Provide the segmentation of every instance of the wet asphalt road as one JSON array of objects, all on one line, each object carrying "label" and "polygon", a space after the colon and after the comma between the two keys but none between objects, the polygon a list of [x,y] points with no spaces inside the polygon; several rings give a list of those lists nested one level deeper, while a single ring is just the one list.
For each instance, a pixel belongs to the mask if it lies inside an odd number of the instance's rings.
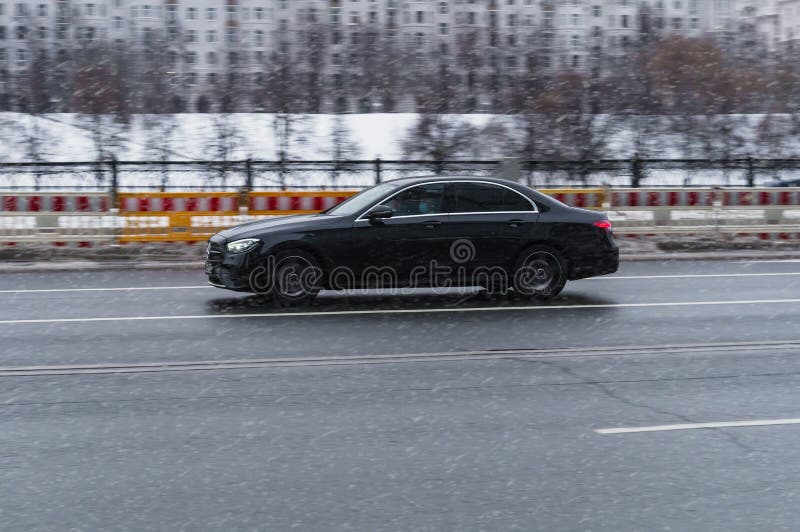
[{"label": "wet asphalt road", "polygon": [[[615,277],[573,283],[546,308],[475,295],[323,298],[300,314],[283,314],[254,298],[205,287],[202,274],[187,272],[12,273],[0,279],[0,530],[755,530],[796,530],[800,492],[800,424],[603,434],[598,429],[800,418],[800,262],[626,263]],[[255,368],[214,367],[240,359],[258,360]],[[463,358],[443,354],[466,351]],[[23,366],[28,376],[12,374]],[[201,362],[202,368],[178,366]]]}]

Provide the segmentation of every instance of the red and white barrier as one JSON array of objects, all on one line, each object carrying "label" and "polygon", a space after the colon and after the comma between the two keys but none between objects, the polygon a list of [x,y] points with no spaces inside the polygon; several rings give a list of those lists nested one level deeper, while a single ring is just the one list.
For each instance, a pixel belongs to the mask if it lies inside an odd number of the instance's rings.
[{"label": "red and white barrier", "polygon": [[611,192],[610,204],[612,209],[636,208],[659,207],[694,207],[699,208],[712,207],[717,197],[716,192],[712,189],[616,189]]},{"label": "red and white barrier", "polygon": [[610,192],[610,205],[612,209],[623,210],[627,208],[639,209],[653,207],[696,208],[701,209],[711,207],[718,201],[722,207],[736,207],[775,208],[800,206],[800,189],[789,189],[785,188],[763,189],[746,188],[748,189],[615,189]]},{"label": "red and white barrier", "polygon": [[725,190],[722,192],[723,196],[723,206],[730,207],[744,207],[748,206],[757,207],[791,207],[800,206],[800,190],[792,189],[740,189],[738,190]]},{"label": "red and white barrier", "polygon": [[320,211],[328,209],[340,203],[349,197],[349,194],[335,195],[292,195],[290,194],[277,196],[271,195],[259,195],[255,194],[250,197],[249,202],[249,209],[251,213],[272,212],[318,211]]},{"label": "red and white barrier", "polygon": [[238,212],[239,199],[237,194],[226,193],[217,195],[203,194],[192,195],[180,194],[157,194],[153,195],[143,194],[120,194],[120,212],[126,213],[188,212],[204,212],[223,213]]},{"label": "red and white barrier", "polygon": [[44,194],[20,193],[16,194],[0,193],[0,214],[9,213],[73,213],[96,212],[107,212],[111,206],[108,195],[103,193],[99,194],[68,194],[64,193]]},{"label": "red and white barrier", "polygon": [[541,191],[557,200],[569,206],[589,209],[596,208],[602,208],[603,200],[604,196],[602,191],[582,191],[577,189],[573,191],[551,191],[545,190]]}]

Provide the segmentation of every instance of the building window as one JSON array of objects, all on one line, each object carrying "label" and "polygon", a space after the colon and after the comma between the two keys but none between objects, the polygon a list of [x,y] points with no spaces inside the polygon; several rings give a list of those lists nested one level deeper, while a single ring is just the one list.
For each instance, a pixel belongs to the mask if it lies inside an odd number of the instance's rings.
[{"label": "building window", "polygon": [[197,8],[191,7],[186,9],[188,10],[186,11],[188,20],[195,20],[197,17]]},{"label": "building window", "polygon": [[210,43],[214,43],[217,42],[217,32],[214,30],[208,30],[206,33],[206,42]]},{"label": "building window", "polygon": [[17,67],[26,67],[28,60],[28,54],[26,49],[18,49],[16,53],[16,63]]},{"label": "building window", "polygon": [[216,20],[217,16],[217,12],[216,8],[207,8],[206,11],[206,19],[209,20]]}]

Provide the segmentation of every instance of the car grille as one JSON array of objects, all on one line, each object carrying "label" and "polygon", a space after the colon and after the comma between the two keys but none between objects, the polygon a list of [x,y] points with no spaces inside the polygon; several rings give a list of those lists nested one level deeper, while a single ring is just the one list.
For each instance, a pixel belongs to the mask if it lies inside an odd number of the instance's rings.
[{"label": "car grille", "polygon": [[224,256],[223,252],[224,248],[222,244],[211,241],[209,241],[207,252],[207,262],[212,263],[219,263],[223,262]]}]

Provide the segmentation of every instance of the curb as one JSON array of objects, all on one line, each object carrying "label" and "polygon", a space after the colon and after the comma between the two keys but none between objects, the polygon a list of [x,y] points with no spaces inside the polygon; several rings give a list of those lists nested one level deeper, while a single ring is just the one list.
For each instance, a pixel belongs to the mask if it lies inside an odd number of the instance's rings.
[{"label": "curb", "polygon": [[110,261],[106,262],[92,261],[66,261],[62,262],[20,262],[0,264],[0,274],[9,273],[54,272],[96,271],[167,270],[194,270],[203,271],[204,265],[203,261],[184,261],[180,262],[170,261]]},{"label": "curb", "polygon": [[626,262],[671,261],[714,261],[737,260],[793,260],[800,259],[800,251],[773,252],[767,251],[746,251],[738,250],[736,251],[724,251],[670,252],[654,253],[650,252],[642,253],[624,253],[620,255],[620,262]]},{"label": "curb", "polygon": [[[190,270],[203,271],[204,261],[154,261],[118,260],[116,261],[86,261],[40,262],[36,261],[26,262],[11,262],[4,264],[0,264],[0,274],[43,272],[107,271]],[[763,260],[800,260],[800,251],[786,252],[752,251],[720,251],[722,252],[624,253],[620,255],[621,262],[687,261]]]}]

